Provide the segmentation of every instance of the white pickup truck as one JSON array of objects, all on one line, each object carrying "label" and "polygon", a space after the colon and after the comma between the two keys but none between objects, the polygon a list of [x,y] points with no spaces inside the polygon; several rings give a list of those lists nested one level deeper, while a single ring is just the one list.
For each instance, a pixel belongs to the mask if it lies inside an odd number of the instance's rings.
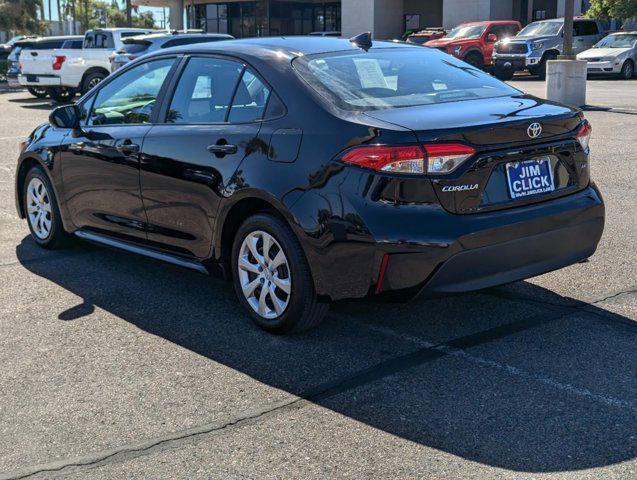
[{"label": "white pickup truck", "polygon": [[84,94],[103,79],[110,74],[110,56],[123,46],[122,39],[129,37],[152,32],[154,30],[134,28],[105,28],[86,31],[81,49],[58,49],[39,52],[35,49],[30,55],[21,57],[21,72],[18,77],[19,83],[28,88],[45,88],[48,94],[55,100],[62,102],[70,100],[77,92]]}]

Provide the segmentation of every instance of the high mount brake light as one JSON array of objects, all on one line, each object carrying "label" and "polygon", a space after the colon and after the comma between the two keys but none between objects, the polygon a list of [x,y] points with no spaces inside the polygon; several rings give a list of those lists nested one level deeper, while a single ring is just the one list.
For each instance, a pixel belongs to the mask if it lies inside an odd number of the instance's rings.
[{"label": "high mount brake light", "polygon": [[576,134],[576,137],[584,151],[588,151],[589,143],[592,131],[592,128],[588,121],[584,121],[584,122],[581,126]]},{"label": "high mount brake light", "polygon": [[441,143],[439,144],[409,145],[388,146],[382,145],[367,145],[354,148],[345,153],[340,160],[344,162],[382,172],[412,174],[444,174],[452,171],[477,152],[472,147],[458,143]]},{"label": "high mount brake light", "polygon": [[53,70],[60,70],[67,57],[62,55],[57,55],[59,56],[54,56],[54,61],[52,67]]}]

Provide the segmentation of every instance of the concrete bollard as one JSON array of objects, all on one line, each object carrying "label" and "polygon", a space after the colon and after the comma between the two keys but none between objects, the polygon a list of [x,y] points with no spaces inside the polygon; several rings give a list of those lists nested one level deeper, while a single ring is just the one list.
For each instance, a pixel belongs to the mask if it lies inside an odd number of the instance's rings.
[{"label": "concrete bollard", "polygon": [[547,62],[546,81],[546,98],[552,100],[571,105],[580,107],[586,104],[587,61],[583,60],[550,60]]}]

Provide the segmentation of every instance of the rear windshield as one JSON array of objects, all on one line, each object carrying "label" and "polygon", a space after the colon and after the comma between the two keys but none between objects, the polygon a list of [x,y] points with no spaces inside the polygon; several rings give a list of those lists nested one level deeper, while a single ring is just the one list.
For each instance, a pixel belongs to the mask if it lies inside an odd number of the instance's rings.
[{"label": "rear windshield", "polygon": [[143,40],[127,40],[123,42],[123,47],[118,50],[118,53],[138,54],[146,51],[151,44],[151,42]]},{"label": "rear windshield", "polygon": [[299,57],[293,61],[294,68],[310,86],[329,101],[334,102],[341,108],[349,110],[369,110],[406,107],[521,94],[517,90],[481,71],[437,50],[418,47],[375,49],[369,51],[339,52]]}]

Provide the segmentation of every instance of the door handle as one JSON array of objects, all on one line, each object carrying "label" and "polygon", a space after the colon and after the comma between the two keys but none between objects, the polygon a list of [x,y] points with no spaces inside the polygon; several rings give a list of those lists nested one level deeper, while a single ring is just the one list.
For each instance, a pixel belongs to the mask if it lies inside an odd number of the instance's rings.
[{"label": "door handle", "polygon": [[224,144],[212,144],[207,147],[208,152],[216,154],[226,155],[227,154],[233,154],[237,153],[238,149],[236,145]]},{"label": "door handle", "polygon": [[125,155],[129,155],[136,154],[139,152],[139,145],[131,143],[124,143],[116,146],[117,151]]}]

